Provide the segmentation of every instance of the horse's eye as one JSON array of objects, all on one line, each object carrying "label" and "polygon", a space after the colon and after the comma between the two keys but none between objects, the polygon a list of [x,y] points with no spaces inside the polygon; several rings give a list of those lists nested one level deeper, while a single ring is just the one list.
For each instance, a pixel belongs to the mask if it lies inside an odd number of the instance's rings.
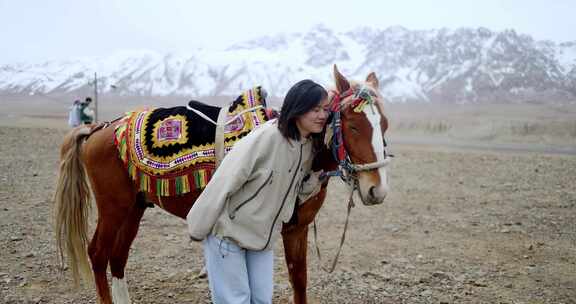
[{"label": "horse's eye", "polygon": [[351,131],[357,134],[359,134],[359,129],[355,126],[351,125],[350,128]]}]

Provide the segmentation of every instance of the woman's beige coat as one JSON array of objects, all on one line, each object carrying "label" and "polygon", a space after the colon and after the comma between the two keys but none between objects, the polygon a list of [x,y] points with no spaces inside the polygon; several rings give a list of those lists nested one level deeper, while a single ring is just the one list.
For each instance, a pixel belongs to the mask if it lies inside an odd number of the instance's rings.
[{"label": "woman's beige coat", "polygon": [[243,248],[253,250],[264,250],[272,248],[275,240],[279,237],[282,223],[290,219],[294,209],[297,197],[300,196],[303,201],[318,190],[319,185],[317,178],[307,178],[303,185],[303,179],[310,171],[313,157],[311,141],[304,139],[300,141],[287,140],[279,131],[276,120],[272,120],[259,127],[238,142],[226,156],[212,178],[187,215],[187,220],[190,236],[195,240],[201,240],[211,233],[220,238],[233,241]]}]

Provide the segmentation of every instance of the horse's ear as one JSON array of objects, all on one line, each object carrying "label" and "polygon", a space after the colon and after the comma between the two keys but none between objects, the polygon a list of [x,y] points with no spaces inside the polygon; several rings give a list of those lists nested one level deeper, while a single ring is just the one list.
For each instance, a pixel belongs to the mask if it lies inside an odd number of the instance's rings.
[{"label": "horse's ear", "polygon": [[375,73],[373,72],[372,72],[367,76],[366,81],[368,83],[375,89],[379,89],[379,81]]},{"label": "horse's ear", "polygon": [[334,76],[336,84],[337,91],[341,93],[346,91],[350,89],[350,84],[346,78],[340,73],[336,65],[334,65]]}]

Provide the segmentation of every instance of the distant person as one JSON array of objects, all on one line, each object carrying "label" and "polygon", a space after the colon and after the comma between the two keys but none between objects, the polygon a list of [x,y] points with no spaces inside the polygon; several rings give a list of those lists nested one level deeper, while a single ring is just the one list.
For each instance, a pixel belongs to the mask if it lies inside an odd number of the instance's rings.
[{"label": "distant person", "polygon": [[81,108],[80,110],[80,105],[81,103],[79,99],[76,99],[73,103],[73,104],[70,108],[68,118],[68,125],[71,127],[75,127],[81,124],[80,114]]},{"label": "distant person", "polygon": [[80,102],[80,112],[79,110],[80,120],[81,124],[90,124],[93,122],[94,118],[94,113],[92,109],[90,107],[92,100],[90,97],[86,97],[84,102]]}]

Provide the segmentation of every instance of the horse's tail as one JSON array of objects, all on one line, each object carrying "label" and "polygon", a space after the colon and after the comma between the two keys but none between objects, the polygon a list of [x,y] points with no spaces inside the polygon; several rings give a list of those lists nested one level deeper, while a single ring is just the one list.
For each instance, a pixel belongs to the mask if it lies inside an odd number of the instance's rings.
[{"label": "horse's tail", "polygon": [[65,136],[60,153],[60,162],[59,175],[55,195],[55,225],[56,241],[61,265],[64,270],[64,252],[66,251],[68,258],[68,264],[71,270],[76,287],[82,278],[91,283],[92,275],[87,252],[88,240],[88,220],[91,208],[90,199],[90,190],[81,158],[82,144],[85,138],[89,136],[91,132],[88,127],[83,126],[74,129]]}]

